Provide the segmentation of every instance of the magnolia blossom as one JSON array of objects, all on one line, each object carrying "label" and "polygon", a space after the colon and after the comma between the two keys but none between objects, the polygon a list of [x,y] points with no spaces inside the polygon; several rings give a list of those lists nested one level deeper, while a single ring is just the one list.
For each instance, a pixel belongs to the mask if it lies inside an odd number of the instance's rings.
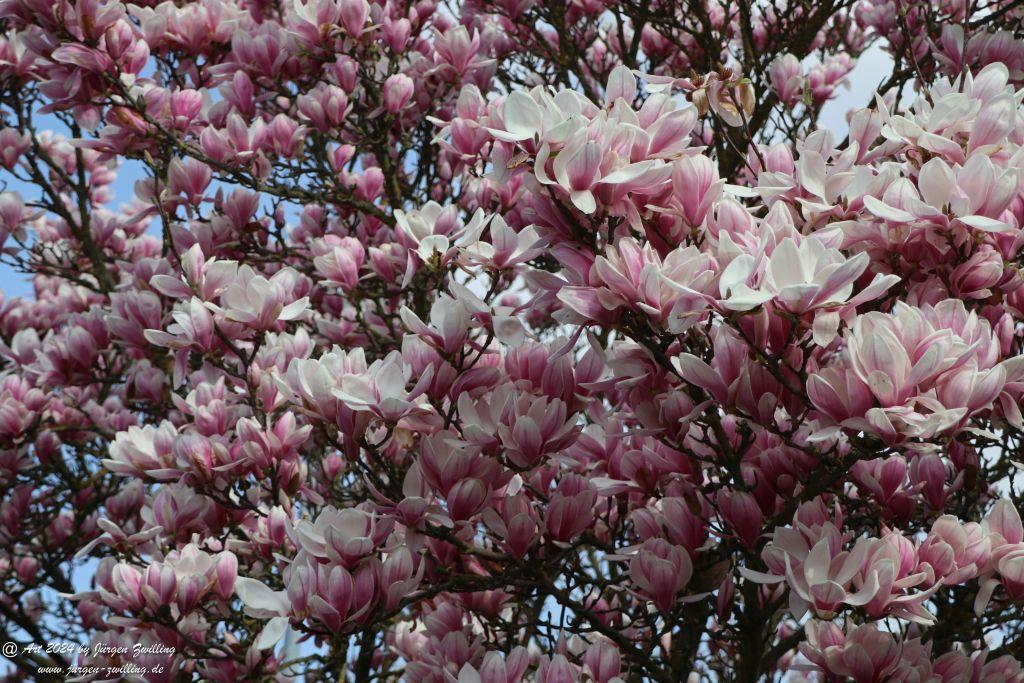
[{"label": "magnolia blossom", "polygon": [[484,228],[485,220],[482,212],[475,212],[472,219],[466,226],[457,224],[457,213],[453,207],[445,208],[434,202],[429,202],[420,210],[408,213],[399,210],[394,214],[399,229],[398,234],[399,243],[417,253],[423,261],[428,261],[435,252],[445,257],[454,241],[456,247],[475,242],[478,232]]},{"label": "magnolia blossom", "polygon": [[239,269],[237,276],[225,289],[221,295],[221,305],[227,319],[262,329],[270,328],[278,321],[289,321],[301,315],[308,303],[308,297],[295,299],[293,292],[296,285],[294,272],[286,269],[277,272],[269,279],[256,274],[250,267],[242,265]]},{"label": "magnolia blossom", "polygon": [[676,594],[685,588],[692,576],[692,563],[684,549],[678,546],[673,547],[661,539],[651,539],[642,546],[630,563],[630,579],[644,595],[649,595],[659,610],[668,611],[676,601]]},{"label": "magnolia blossom", "polygon": [[693,247],[673,251],[664,260],[650,247],[643,248],[631,238],[623,238],[607,256],[598,257],[592,266],[591,275],[598,287],[564,287],[559,294],[559,298],[584,318],[600,321],[611,319],[612,313],[627,307],[635,307],[673,332],[680,332],[699,322],[710,300],[708,293],[714,280],[717,263]]},{"label": "magnolia blossom", "polygon": [[[899,301],[891,314],[869,313],[857,318],[849,334],[845,336],[850,367],[810,376],[808,391],[816,405],[827,415],[845,425],[855,426],[891,439],[900,434],[925,436],[954,428],[966,417],[990,406],[1002,389],[1006,377],[1005,368],[995,363],[998,356],[997,342],[987,321],[967,312],[962,302],[950,299],[933,306],[913,308]],[[840,400],[840,392],[850,398]]]},{"label": "magnolia blossom", "polygon": [[412,391],[407,391],[406,387],[412,371],[404,364],[400,355],[396,352],[381,360],[376,361],[367,368],[364,374],[345,374],[340,379],[340,387],[331,391],[334,396],[351,409],[357,411],[369,411],[381,419],[390,422],[396,422],[403,417],[426,409],[413,402],[424,391],[426,383],[431,379],[429,374],[420,377]]},{"label": "magnolia blossom", "polygon": [[[540,184],[553,186],[566,195],[573,205],[585,214],[597,212],[598,200],[620,212],[619,201],[629,195],[653,195],[669,178],[673,169],[665,160],[685,154],[687,138],[697,120],[691,109],[673,109],[668,103],[639,114],[631,109],[629,103],[637,89],[635,76],[626,68],[620,67],[611,73],[603,109],[570,91],[563,91],[553,96],[538,88],[528,94],[516,92],[509,95],[496,117],[501,126],[491,126],[487,130],[499,140],[518,143],[536,152],[536,179]],[[631,163],[634,153],[648,158]]]},{"label": "magnolia blossom", "polygon": [[803,68],[795,55],[788,53],[777,58],[772,63],[770,70],[772,84],[780,100],[784,103],[791,106],[797,102],[801,96],[804,84]]},{"label": "magnolia blossom", "polygon": [[[734,259],[725,270],[720,281],[721,304],[728,309],[744,311],[772,301],[783,310],[799,315],[813,312],[812,321],[815,342],[825,347],[835,338],[842,312],[849,312],[859,304],[875,300],[900,279],[894,275],[876,275],[870,284],[853,297],[853,285],[867,267],[869,260],[864,253],[848,259],[838,250],[826,247],[815,237],[802,239],[799,243],[786,236],[759,265],[756,257],[744,254]],[[761,280],[756,286],[750,286],[751,279]],[[755,272],[763,268],[763,275],[756,276]]]},{"label": "magnolia blossom", "polygon": [[930,532],[918,551],[923,567],[926,563],[937,579],[942,576],[942,582],[948,585],[958,584],[969,578],[973,578],[989,562],[990,542],[979,525],[975,523],[962,524],[950,515],[943,515],[934,523]]},{"label": "magnolia blossom", "polygon": [[[745,571],[749,579],[759,582],[770,583],[784,580],[790,590],[790,608],[798,617],[810,608],[819,618],[832,619],[844,607],[863,608],[876,617],[890,612],[911,620],[930,623],[934,619],[919,606],[935,591],[929,590],[903,594],[903,590],[918,586],[927,578],[924,573],[913,574],[907,573],[905,539],[892,533],[880,538],[859,538],[850,551],[842,549],[843,540],[833,525],[827,524],[823,529],[823,536],[808,549],[806,537],[792,537],[777,530],[774,540],[764,550],[766,563],[776,566],[781,558],[785,568],[784,575],[763,574],[752,570]],[[784,545],[790,537],[800,544],[789,549]],[[911,563],[917,558],[910,546]]]}]

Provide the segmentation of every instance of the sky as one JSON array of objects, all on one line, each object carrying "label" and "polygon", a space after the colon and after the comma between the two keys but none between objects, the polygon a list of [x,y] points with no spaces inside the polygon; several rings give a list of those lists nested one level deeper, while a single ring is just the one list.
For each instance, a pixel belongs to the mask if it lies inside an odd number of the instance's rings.
[{"label": "sky", "polygon": [[[116,209],[119,205],[128,203],[134,195],[134,182],[143,176],[141,163],[128,161],[123,167],[112,186],[115,198],[110,207]],[[2,302],[15,297],[27,297],[32,295],[32,289],[29,277],[17,271],[5,263],[0,263],[0,291],[3,295]],[[8,182],[6,190],[20,192],[26,202],[39,194],[35,187],[14,180],[5,174],[5,178]]]},{"label": "sky", "polygon": [[[863,54],[848,78],[849,88],[840,90],[838,96],[824,106],[821,117],[821,126],[832,130],[837,142],[845,136],[847,129],[845,115],[848,110],[865,106],[870,103],[874,90],[891,70],[892,60],[876,44]],[[14,297],[31,296],[32,290],[29,279],[6,264],[0,264],[0,289],[4,301]],[[141,167],[135,162],[128,162],[122,169],[113,185],[115,197],[111,208],[127,203],[134,194],[134,182],[141,177]],[[22,192],[26,199],[34,195],[33,189],[12,181],[7,189]]]},{"label": "sky", "polygon": [[836,137],[837,143],[845,137],[848,127],[845,117],[846,111],[867,106],[872,102],[875,89],[888,78],[892,71],[893,61],[877,43],[863,53],[848,77],[849,88],[840,90],[838,96],[823,107],[820,123],[820,127],[831,129]]}]

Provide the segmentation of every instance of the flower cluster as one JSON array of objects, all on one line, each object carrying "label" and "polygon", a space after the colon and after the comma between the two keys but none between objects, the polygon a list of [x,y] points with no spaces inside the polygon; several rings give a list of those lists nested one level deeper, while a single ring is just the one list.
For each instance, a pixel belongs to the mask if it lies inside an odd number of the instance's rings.
[{"label": "flower cluster", "polygon": [[[1020,487],[1024,389],[1024,60],[1020,4],[860,0],[850,3],[707,2],[678,3],[386,0],[0,0],[0,263],[13,286],[29,275],[29,292],[0,299],[0,637],[18,646],[4,680],[30,680],[41,667],[145,667],[151,681],[404,680],[413,683],[536,683],[717,680],[1022,681],[1024,550]],[[863,52],[875,46],[895,60],[881,91],[848,112],[848,132],[818,126]],[[73,640],[89,647],[71,654],[31,646]]]}]

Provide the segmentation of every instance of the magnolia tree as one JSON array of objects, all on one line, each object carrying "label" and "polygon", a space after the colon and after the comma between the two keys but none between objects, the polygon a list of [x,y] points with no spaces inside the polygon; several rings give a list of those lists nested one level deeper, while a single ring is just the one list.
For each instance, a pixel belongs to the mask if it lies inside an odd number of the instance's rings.
[{"label": "magnolia tree", "polygon": [[[813,680],[987,682],[1024,680],[1024,531],[1021,521],[1024,420],[1024,2],[1004,0],[761,0],[464,0],[200,0],[0,0],[0,262],[30,277],[34,293],[0,307],[0,632],[10,680],[398,681],[444,683]],[[818,128],[821,112],[866,49],[891,55],[892,73],[878,74],[878,94],[847,114],[848,132]],[[135,187],[130,203],[113,206],[118,169]]]}]

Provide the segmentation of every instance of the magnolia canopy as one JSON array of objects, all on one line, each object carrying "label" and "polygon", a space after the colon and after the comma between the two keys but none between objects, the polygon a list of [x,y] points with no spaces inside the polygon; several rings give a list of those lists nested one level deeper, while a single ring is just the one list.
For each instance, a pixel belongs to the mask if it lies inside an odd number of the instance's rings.
[{"label": "magnolia canopy", "polygon": [[1024,3],[1013,1],[465,0],[198,0],[0,0],[0,496],[0,622],[5,680],[322,681],[441,683],[757,681],[1024,682],[1024,531],[1020,519],[1024,380]]}]

